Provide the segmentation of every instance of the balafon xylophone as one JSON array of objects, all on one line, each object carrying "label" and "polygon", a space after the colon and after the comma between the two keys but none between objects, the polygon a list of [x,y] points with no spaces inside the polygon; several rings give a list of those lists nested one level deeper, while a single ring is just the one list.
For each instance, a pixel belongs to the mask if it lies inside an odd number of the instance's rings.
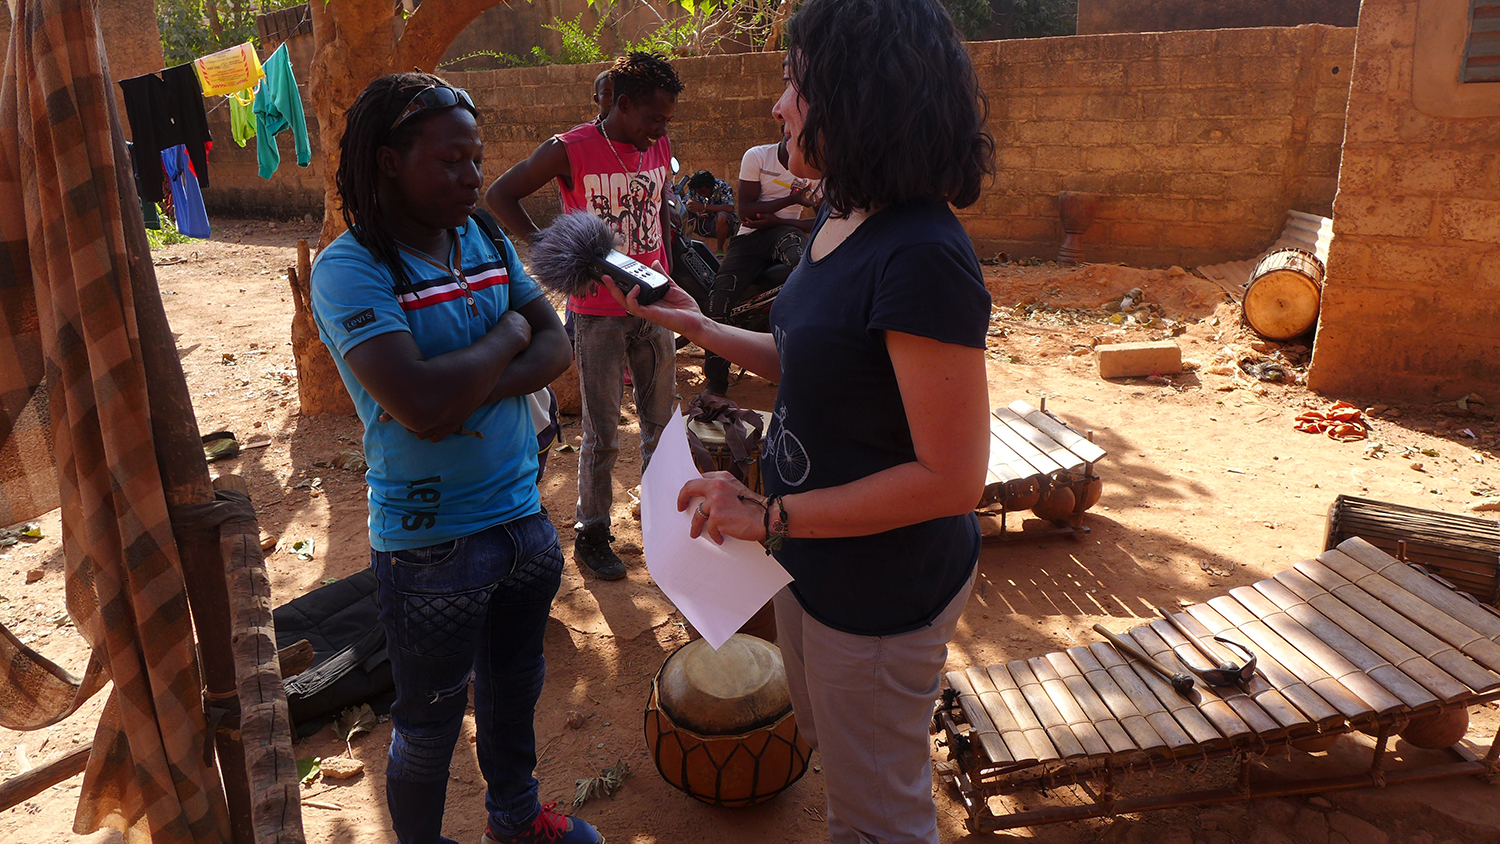
[{"label": "balafon xylophone", "polygon": [[[1500,697],[1500,613],[1356,537],[1273,577],[1186,608],[1173,617],[1202,641],[1220,634],[1247,645],[1258,657],[1258,671],[1252,680],[1228,688],[1198,684],[1186,695],[1178,694],[1165,679],[1102,642],[1008,663],[950,672],[934,723],[958,768],[952,778],[976,832],[1187,806],[1458,776],[1500,779],[1500,732],[1482,758],[1464,742],[1468,708]],[[1370,768],[1349,776],[1251,782],[1252,767],[1258,757],[1323,746],[1355,729],[1376,736]],[[1117,779],[1125,774],[1231,756],[1239,758],[1238,782],[1223,788],[1135,797],[1117,796]],[[1162,618],[1127,632],[1127,638],[1170,669],[1186,668],[1173,649],[1201,662],[1184,635]],[[1028,810],[998,817],[990,810],[989,797],[1079,784],[1093,802]],[[1396,735],[1415,745],[1451,750],[1452,761],[1386,770],[1389,740]]]}]

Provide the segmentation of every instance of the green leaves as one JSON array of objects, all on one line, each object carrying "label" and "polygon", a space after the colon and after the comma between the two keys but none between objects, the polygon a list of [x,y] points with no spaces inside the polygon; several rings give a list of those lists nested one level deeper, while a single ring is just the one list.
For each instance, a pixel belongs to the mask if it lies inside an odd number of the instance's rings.
[{"label": "green leaves", "polygon": [[344,710],[335,721],[334,726],[335,733],[348,744],[360,734],[370,732],[376,724],[377,719],[371,707],[367,704],[362,704],[358,707],[351,707]]},{"label": "green leaves", "polygon": [[577,780],[573,808],[578,808],[594,797],[612,797],[614,793],[623,783],[626,778],[634,776],[628,765],[621,758],[612,766],[604,768],[597,775]]},{"label": "green leaves", "polygon": [[314,781],[320,772],[320,757],[305,757],[296,761],[297,772],[299,783],[306,785]]}]

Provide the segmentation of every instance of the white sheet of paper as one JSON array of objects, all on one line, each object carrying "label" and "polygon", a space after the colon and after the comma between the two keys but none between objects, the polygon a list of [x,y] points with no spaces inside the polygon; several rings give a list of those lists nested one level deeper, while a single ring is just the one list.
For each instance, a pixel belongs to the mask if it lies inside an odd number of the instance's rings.
[{"label": "white sheet of paper", "polygon": [[702,477],[691,459],[686,437],[686,425],[679,408],[664,429],[641,484],[642,540],[648,569],[656,583],[715,650],[719,647],[792,578],[758,543],[726,537],[724,545],[717,545],[705,534],[696,539],[689,537],[694,508],[679,513],[676,499],[685,482]]}]

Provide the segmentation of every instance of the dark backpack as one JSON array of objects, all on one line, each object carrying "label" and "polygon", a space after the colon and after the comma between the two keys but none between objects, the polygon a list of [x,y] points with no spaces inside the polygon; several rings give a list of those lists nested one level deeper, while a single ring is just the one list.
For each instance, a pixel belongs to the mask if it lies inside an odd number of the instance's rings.
[{"label": "dark backpack", "polygon": [[376,595],[377,580],[371,568],[318,588],[272,611],[278,648],[285,648],[306,638],[314,650],[313,667],[283,680],[295,734],[302,739],[315,733],[349,707],[368,702],[377,714],[387,713],[395,697],[384,626],[380,623]]}]

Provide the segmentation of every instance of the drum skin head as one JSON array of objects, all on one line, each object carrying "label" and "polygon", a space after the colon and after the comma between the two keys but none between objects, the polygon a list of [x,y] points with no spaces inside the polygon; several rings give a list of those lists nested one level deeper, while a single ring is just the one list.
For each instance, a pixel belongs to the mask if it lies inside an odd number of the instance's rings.
[{"label": "drum skin head", "polygon": [[1265,338],[1273,340],[1288,340],[1306,333],[1316,324],[1320,301],[1320,289],[1305,276],[1291,271],[1282,270],[1271,273],[1254,281],[1246,292],[1244,302],[1244,313],[1253,330]]},{"label": "drum skin head", "polygon": [[774,722],[790,710],[791,705],[784,667],[779,650],[775,645],[758,638],[736,633],[716,652],[702,638],[691,642],[670,655],[662,668],[658,682],[662,708],[677,725],[704,735],[738,735]]},{"label": "drum skin head", "polygon": [[1321,261],[1311,253],[1297,248],[1283,248],[1269,253],[1258,262],[1242,302],[1245,320],[1256,333],[1268,339],[1278,341],[1290,340],[1308,332],[1316,325],[1325,270]]},{"label": "drum skin head", "polygon": [[780,652],[773,643],[736,633],[716,653],[702,638],[689,643],[670,655],[654,679],[644,718],[646,746],[665,782],[706,804],[729,808],[749,806],[769,800],[802,777],[809,766],[812,749],[800,735],[791,706]]}]

